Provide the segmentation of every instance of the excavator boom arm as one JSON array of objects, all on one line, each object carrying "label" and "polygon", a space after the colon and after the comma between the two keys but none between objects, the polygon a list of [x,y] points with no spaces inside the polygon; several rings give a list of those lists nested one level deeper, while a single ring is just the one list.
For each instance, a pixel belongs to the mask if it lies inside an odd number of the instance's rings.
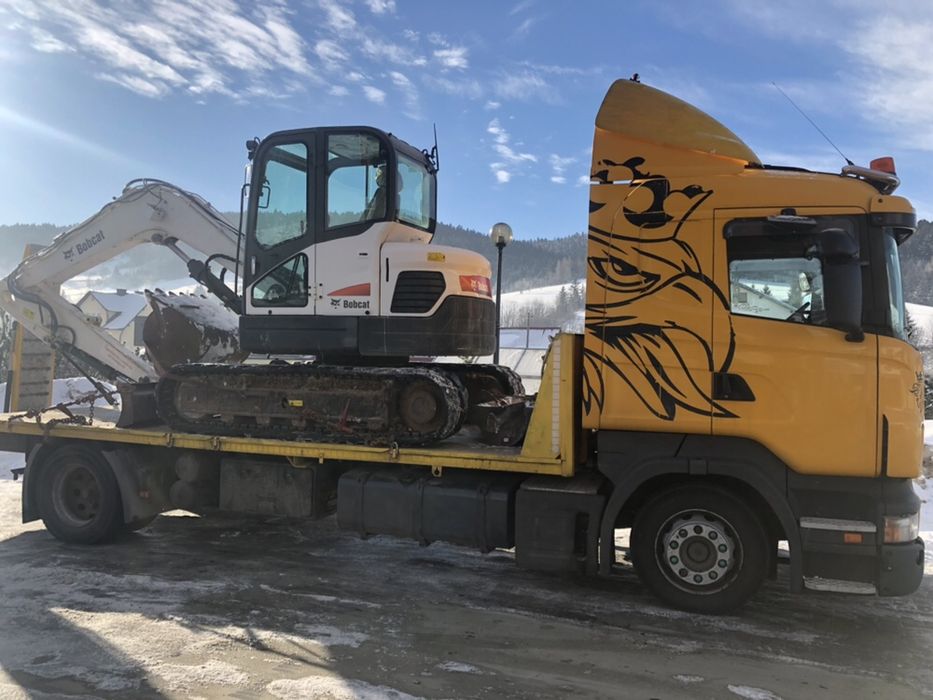
[{"label": "excavator boom arm", "polygon": [[[61,295],[61,285],[66,281],[141,244],[150,243],[166,246],[189,263],[189,269],[204,272],[205,262],[190,259],[176,244],[184,243],[234,273],[238,252],[238,230],[223,219],[222,215],[202,198],[166,182],[155,180],[134,180],[125,187],[122,194],[85,221],[57,236],[50,245],[24,260],[0,285],[0,306],[36,336],[57,347],[67,346],[113,379],[136,381],[154,378],[156,374],[152,365],[92,322],[75,306]],[[224,301],[229,304],[233,294],[231,290]]]}]

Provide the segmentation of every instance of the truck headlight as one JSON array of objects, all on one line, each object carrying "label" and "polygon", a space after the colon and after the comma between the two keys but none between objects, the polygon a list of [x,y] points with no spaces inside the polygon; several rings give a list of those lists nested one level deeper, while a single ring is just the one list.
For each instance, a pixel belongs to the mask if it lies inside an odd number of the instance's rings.
[{"label": "truck headlight", "polygon": [[912,541],[918,537],[920,515],[919,512],[914,514],[905,516],[884,516],[884,543],[902,543]]}]

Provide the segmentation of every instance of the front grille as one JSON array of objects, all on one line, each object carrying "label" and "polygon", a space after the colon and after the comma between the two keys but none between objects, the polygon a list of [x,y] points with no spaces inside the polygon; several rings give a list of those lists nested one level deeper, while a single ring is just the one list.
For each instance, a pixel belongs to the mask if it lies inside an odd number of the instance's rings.
[{"label": "front grille", "polygon": [[443,294],[446,287],[443,273],[435,271],[407,271],[399,273],[390,309],[391,313],[407,313],[412,314],[427,313],[433,307]]}]

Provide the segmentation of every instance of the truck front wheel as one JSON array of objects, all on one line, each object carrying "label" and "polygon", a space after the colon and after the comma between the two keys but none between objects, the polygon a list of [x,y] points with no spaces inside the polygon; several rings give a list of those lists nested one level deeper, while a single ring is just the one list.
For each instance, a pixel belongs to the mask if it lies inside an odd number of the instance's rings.
[{"label": "truck front wheel", "polygon": [[758,590],[767,572],[768,560],[767,551],[768,541],[764,527],[751,509],[730,491],[713,486],[691,484],[679,486],[656,495],[641,508],[633,524],[631,546],[636,571],[645,585],[662,600],[678,608],[701,613],[724,613],[739,607]]},{"label": "truck front wheel", "polygon": [[67,543],[92,544],[111,539],[123,531],[123,511],[119,487],[113,472],[100,453],[91,448],[80,446],[63,446],[52,453],[42,465],[37,485],[39,513],[47,529],[57,538]]}]

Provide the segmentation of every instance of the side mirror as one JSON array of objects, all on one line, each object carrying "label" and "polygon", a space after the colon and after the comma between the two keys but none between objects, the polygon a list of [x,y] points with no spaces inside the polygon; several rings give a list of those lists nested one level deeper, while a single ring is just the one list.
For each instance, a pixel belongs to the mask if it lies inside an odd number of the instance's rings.
[{"label": "side mirror", "polygon": [[824,301],[827,320],[829,326],[846,332],[846,340],[853,342],[861,342],[864,338],[861,324],[862,310],[862,276],[859,252],[859,244],[855,234],[840,228],[829,228],[818,233],[820,254],[823,264]]},{"label": "side mirror", "polygon": [[263,184],[257,201],[257,209],[268,209],[271,196],[271,189],[268,184]]}]

